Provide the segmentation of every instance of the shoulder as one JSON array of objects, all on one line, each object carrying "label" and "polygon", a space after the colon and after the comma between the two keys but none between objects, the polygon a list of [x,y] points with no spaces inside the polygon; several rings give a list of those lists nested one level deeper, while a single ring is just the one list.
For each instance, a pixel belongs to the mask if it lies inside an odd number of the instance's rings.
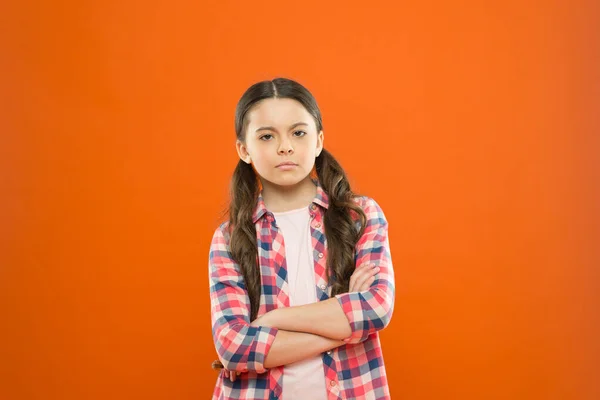
[{"label": "shoulder", "polygon": [[[368,221],[375,219],[376,220],[381,220],[385,221],[385,216],[382,208],[376,200],[368,196],[354,196],[354,202],[361,208],[365,215]],[[353,217],[357,217],[356,212],[352,211]]]},{"label": "shoulder", "polygon": [[230,234],[229,221],[225,221],[218,226],[215,230],[211,242],[211,248],[217,248],[223,246],[228,246],[230,239]]}]

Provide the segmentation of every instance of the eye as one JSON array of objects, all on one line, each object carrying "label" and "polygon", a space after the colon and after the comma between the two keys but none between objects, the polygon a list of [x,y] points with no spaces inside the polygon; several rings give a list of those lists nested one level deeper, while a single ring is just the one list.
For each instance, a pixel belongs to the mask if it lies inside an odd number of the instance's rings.
[{"label": "eye", "polygon": [[258,139],[261,140],[266,141],[269,139],[265,140],[265,138],[268,137],[272,137],[272,135],[271,134],[267,134],[262,136]]},{"label": "eye", "polygon": [[295,136],[298,133],[302,133],[302,135],[296,137],[302,137],[306,135],[307,133],[305,131],[297,130],[299,131],[295,131],[294,134]]}]

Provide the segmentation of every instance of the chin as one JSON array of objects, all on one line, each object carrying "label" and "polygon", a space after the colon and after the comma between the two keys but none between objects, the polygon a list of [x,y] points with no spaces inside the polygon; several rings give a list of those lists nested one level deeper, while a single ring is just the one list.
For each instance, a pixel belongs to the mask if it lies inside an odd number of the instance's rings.
[{"label": "chin", "polygon": [[289,174],[289,176],[283,177],[279,176],[273,177],[266,177],[263,178],[271,184],[279,186],[293,186],[300,183],[308,177],[308,175],[305,176],[296,174]]}]

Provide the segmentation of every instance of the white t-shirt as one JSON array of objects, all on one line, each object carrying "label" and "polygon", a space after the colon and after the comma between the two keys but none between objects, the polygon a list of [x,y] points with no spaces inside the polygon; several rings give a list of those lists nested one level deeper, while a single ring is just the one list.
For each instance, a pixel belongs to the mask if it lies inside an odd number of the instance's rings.
[{"label": "white t-shirt", "polygon": [[[315,277],[314,272],[314,260],[312,256],[312,240],[310,232],[310,215],[308,206],[304,208],[282,212],[273,212],[277,225],[283,236],[286,256],[290,306],[295,306],[313,303],[317,301]],[[327,400],[327,395],[322,355],[314,357],[284,366],[282,400]]]}]

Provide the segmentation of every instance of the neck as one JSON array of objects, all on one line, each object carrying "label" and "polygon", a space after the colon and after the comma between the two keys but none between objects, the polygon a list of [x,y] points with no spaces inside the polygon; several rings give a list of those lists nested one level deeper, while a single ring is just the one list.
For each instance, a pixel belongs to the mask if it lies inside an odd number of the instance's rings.
[{"label": "neck", "polygon": [[317,189],[315,185],[308,175],[305,179],[294,185],[288,186],[282,186],[276,185],[261,179],[263,200],[266,208],[272,212],[283,212],[306,207],[310,204],[316,195]]}]

